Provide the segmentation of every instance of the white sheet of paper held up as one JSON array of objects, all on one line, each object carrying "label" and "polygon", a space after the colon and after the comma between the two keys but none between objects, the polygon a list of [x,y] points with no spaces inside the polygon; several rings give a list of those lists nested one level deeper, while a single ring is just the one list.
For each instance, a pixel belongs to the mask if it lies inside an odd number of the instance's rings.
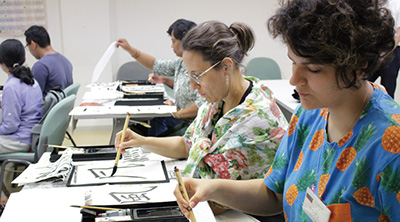
[{"label": "white sheet of paper held up", "polygon": [[93,83],[97,81],[104,69],[111,57],[117,48],[116,43],[116,41],[115,41],[110,44],[110,45],[97,64],[94,70],[91,83]]}]

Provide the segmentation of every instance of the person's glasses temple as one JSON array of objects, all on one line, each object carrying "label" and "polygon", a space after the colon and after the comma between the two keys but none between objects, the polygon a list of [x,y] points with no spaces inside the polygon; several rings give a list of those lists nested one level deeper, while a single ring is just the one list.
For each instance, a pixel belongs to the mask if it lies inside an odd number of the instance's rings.
[{"label": "person's glasses temple", "polygon": [[200,74],[195,76],[191,75],[189,76],[192,77],[193,81],[194,79],[197,84],[200,84],[200,80],[199,78],[208,72],[220,63],[222,61],[219,61],[213,65]]}]

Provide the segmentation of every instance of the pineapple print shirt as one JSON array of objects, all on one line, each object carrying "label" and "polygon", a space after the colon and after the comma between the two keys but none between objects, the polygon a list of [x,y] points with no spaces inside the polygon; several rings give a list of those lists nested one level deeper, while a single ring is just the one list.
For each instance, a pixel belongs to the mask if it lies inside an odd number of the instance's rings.
[{"label": "pineapple print shirt", "polygon": [[302,209],[306,190],[309,186],[331,211],[331,220],[346,221],[345,218],[355,221],[388,221],[383,219],[390,219],[390,221],[400,221],[400,106],[396,103],[384,92],[374,84],[375,89],[371,98],[358,121],[350,133],[338,142],[329,143],[326,138],[327,109],[321,109],[306,111],[300,105],[296,110],[290,121],[289,128],[283,139],[275,157],[273,164],[264,180],[267,187],[275,192],[283,194],[283,207],[285,216],[288,221],[311,221]]},{"label": "pineapple print shirt", "polygon": [[252,81],[253,86],[250,92],[242,103],[230,110],[218,119],[222,110],[222,101],[218,103],[207,103],[200,107],[196,118],[186,131],[186,140],[190,150],[187,164],[183,172],[184,176],[207,178],[242,179],[263,178],[271,163],[275,155],[276,151],[288,125],[286,120],[277,105],[271,91],[267,87],[263,86],[257,78],[251,77],[244,78]]}]

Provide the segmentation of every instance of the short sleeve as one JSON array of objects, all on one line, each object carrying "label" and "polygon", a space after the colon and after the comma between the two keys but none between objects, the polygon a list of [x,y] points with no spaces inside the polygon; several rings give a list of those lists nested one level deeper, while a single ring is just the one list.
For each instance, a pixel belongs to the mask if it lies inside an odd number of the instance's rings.
[{"label": "short sleeve", "polygon": [[39,61],[38,61],[33,65],[32,70],[32,72],[42,91],[43,92],[44,92],[46,83],[48,76],[49,72],[47,68],[44,64]]}]

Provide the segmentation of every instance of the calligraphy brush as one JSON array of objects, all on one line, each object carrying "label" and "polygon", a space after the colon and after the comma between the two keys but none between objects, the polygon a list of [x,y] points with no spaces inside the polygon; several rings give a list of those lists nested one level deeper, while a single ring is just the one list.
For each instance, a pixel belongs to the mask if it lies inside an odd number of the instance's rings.
[{"label": "calligraphy brush", "polygon": [[[127,128],[129,123],[130,115],[128,112],[127,114],[124,125],[120,141],[121,144],[124,141]],[[112,173],[110,177],[111,177],[116,173],[118,166],[119,157],[122,149],[123,148],[119,147],[117,153],[115,161],[115,165],[114,165]]]},{"label": "calligraphy brush", "polygon": [[86,209],[101,210],[106,210],[104,211],[111,210],[124,210],[120,208],[114,208],[104,207],[88,206],[72,205],[69,206],[71,207],[82,208]]}]

